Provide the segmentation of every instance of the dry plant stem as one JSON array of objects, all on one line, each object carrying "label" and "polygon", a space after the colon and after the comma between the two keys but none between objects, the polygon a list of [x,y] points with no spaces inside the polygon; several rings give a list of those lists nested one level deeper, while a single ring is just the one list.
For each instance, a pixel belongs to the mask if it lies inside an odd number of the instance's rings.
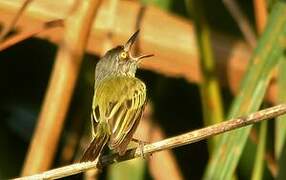
[{"label": "dry plant stem", "polygon": [[[193,0],[189,0],[187,4],[190,14],[192,15],[195,27],[197,43],[199,48],[200,56],[200,67],[202,79],[200,85],[199,83],[200,88],[201,102],[202,100],[203,118],[204,124],[205,126],[214,124],[223,121],[224,112],[223,111],[223,106],[219,84],[219,80],[216,72],[215,59],[213,53],[213,49],[211,39],[211,29],[205,17],[205,10],[201,1]],[[218,137],[208,140],[208,149],[210,154],[211,154],[218,141]]]},{"label": "dry plant stem", "polygon": [[6,36],[13,28],[17,22],[18,20],[21,16],[26,8],[32,1],[33,0],[25,0],[21,7],[20,8],[17,12],[12,20],[4,29],[1,33],[0,36],[0,42],[3,41],[3,40]]},{"label": "dry plant stem", "polygon": [[229,12],[233,17],[237,23],[245,38],[248,43],[251,47],[253,49],[255,48],[256,44],[256,37],[254,32],[252,28],[251,27],[250,23],[242,12],[239,6],[236,1],[237,0],[223,0],[224,3]]},{"label": "dry plant stem", "polygon": [[46,31],[52,28],[61,27],[63,27],[64,21],[65,20],[59,19],[55,20],[53,20],[45,23],[38,28],[35,29],[31,31],[26,32],[22,32],[9,38],[1,43],[0,46],[0,51],[2,51],[18,43],[34,36],[44,31]]},{"label": "dry plant stem", "polygon": [[77,9],[68,16],[65,21],[65,31],[62,43],[60,45],[58,53],[55,62],[48,88],[41,111],[38,120],[37,126],[34,133],[32,141],[27,154],[22,173],[24,175],[31,174],[47,170],[52,164],[55,153],[67,110],[69,106],[72,94],[83,56],[92,24],[96,13],[101,1],[99,0],[90,0],[88,1],[82,1]]},{"label": "dry plant stem", "polygon": [[257,31],[260,33],[258,34],[262,34],[263,31],[266,23],[267,15],[267,9],[266,0],[253,0],[254,6],[254,10],[256,21],[256,25]]},{"label": "dry plant stem", "polygon": [[[182,180],[183,178],[181,170],[179,167],[173,152],[170,150],[165,150],[167,151],[162,151],[153,155],[152,156],[152,157],[146,159],[147,167],[152,178],[153,179],[159,180],[163,180],[170,179],[171,176],[173,180]],[[149,142],[153,142],[160,141],[166,138],[166,137],[161,127],[157,124],[156,124],[154,119],[153,118],[153,109],[151,104],[147,102],[147,106],[145,108],[143,116],[137,129],[134,135],[135,138],[148,143]]]},{"label": "dry plant stem", "polygon": [[107,51],[113,47],[114,46],[112,41],[112,37],[113,35],[112,30],[114,27],[116,17],[117,13],[118,5],[118,0],[108,0],[108,6],[107,11],[108,17],[106,19],[106,27],[108,32],[106,36],[106,40],[104,41],[103,42],[103,50],[101,54],[105,53]]},{"label": "dry plant stem", "polygon": [[[183,178],[181,170],[177,163],[174,153],[170,150],[165,150],[167,151],[162,151],[153,155],[152,156],[148,161],[148,165],[150,173],[151,174],[153,179],[159,180],[163,180],[170,179],[171,176],[173,180],[181,180],[185,179]],[[160,127],[156,124],[155,126],[153,125],[151,137],[157,141],[162,140],[164,139],[165,135]],[[153,142],[155,141],[150,141]]]},{"label": "dry plant stem", "polygon": [[[148,144],[143,147],[143,151],[145,156],[149,155],[153,153],[168,149],[174,148],[188,144],[194,143],[212,136],[219,134],[252,124],[257,123],[261,121],[269,119],[282,115],[286,113],[286,104],[282,104],[247,115],[243,117],[235,118],[210,126],[173,137],[157,142],[150,144]],[[124,156],[120,156],[117,154],[108,155],[104,156],[100,159],[100,163],[94,162],[93,164],[92,162],[78,163],[47,171],[36,175],[19,178],[16,180],[33,179],[31,178],[44,179],[52,179],[64,177],[68,176],[72,174],[76,174],[92,168],[106,166],[114,163],[131,159],[141,157],[142,150],[141,148],[129,149]]]},{"label": "dry plant stem", "polygon": [[40,174],[18,178],[14,179],[21,180],[36,180],[53,179],[57,179],[68,176],[80,173],[90,169],[95,168],[97,167],[97,163],[96,161],[94,162],[76,163],[71,165],[65,166],[47,171]]}]

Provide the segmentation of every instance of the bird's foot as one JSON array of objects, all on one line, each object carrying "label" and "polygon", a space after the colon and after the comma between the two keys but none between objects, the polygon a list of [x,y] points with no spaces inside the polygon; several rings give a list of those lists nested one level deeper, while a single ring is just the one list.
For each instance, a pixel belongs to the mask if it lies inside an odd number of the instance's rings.
[{"label": "bird's foot", "polygon": [[146,155],[144,153],[144,145],[149,144],[148,142],[140,140],[133,138],[132,137],[132,141],[136,143],[138,143],[140,149],[140,153],[142,158],[146,159]]}]

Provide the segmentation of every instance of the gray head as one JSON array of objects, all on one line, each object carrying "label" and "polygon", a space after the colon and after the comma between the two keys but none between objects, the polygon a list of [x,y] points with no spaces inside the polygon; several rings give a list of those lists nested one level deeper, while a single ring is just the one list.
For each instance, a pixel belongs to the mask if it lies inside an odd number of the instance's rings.
[{"label": "gray head", "polygon": [[130,76],[134,77],[138,66],[140,62],[141,59],[153,56],[154,55],[142,55],[137,57],[133,57],[131,53],[131,48],[134,43],[136,40],[139,33],[139,30],[134,33],[124,45],[120,45],[108,51],[101,59],[98,63],[96,67],[95,74],[95,80],[98,81],[103,79],[108,76],[113,75],[117,75]]}]

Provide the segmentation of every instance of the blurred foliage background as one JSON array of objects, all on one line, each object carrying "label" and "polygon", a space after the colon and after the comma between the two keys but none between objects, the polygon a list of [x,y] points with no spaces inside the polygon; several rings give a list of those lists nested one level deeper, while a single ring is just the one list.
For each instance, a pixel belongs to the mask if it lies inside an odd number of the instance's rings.
[{"label": "blurred foliage background", "polygon": [[[223,35],[246,42],[237,21],[233,17],[226,7],[226,1],[213,0],[211,1],[143,0],[141,1],[126,1],[160,9],[163,13],[187,20],[194,25],[200,58],[201,80],[192,82],[183,77],[174,77],[146,68],[138,70],[137,76],[145,82],[148,88],[148,97],[150,117],[142,119],[160,128],[165,138],[203,127],[233,117],[255,111],[261,106],[265,107],[280,103],[285,102],[285,66],[285,44],[286,22],[283,16],[286,5],[284,1],[266,1],[266,10],[269,17],[265,32],[258,30],[254,30],[257,41],[256,47],[247,46],[249,51],[255,49],[250,59],[246,59],[249,65],[243,77],[243,83],[234,90],[230,88],[230,84],[235,82],[222,83],[217,74],[218,70],[224,67],[216,67],[219,55],[214,54],[212,39],[213,32],[218,32]],[[275,121],[271,121],[263,125],[258,124],[253,126],[249,133],[238,131],[232,135],[195,143],[171,150],[172,160],[162,158],[156,163],[156,154],[146,159],[133,160],[113,165],[104,169],[96,177],[100,179],[163,179],[167,176],[171,179],[285,179],[285,150],[286,121],[281,117]],[[31,37],[0,52],[0,124],[0,180],[19,176],[24,162],[48,85],[50,76],[59,46],[48,39],[43,38]],[[84,55],[74,90],[56,152],[51,168],[73,163],[78,158],[87,144],[89,136],[89,116],[93,92],[94,70],[97,62],[102,54],[88,52]],[[236,1],[252,30],[256,28],[255,1]],[[270,83],[277,83],[277,90],[274,96],[279,98],[264,98]],[[236,144],[241,144],[241,154],[232,151]],[[82,174],[66,178],[82,179],[91,177]],[[175,164],[171,171],[166,171],[164,164]],[[16,26],[7,38],[14,36],[18,31]],[[209,162],[212,155],[221,162]],[[5,0],[0,0],[0,7],[5,7]],[[180,41],[171,42],[175,49]],[[146,134],[151,134],[156,131],[151,128]],[[160,27],[151,26],[146,29],[159,29]],[[155,21],[160,21],[160,17],[154,17]],[[126,38],[122,38],[121,44],[125,42]],[[221,154],[223,150],[230,155]],[[156,60],[156,52],[155,57],[147,61]],[[152,53],[152,47],[147,51]],[[224,149],[225,143],[229,146]],[[193,61],[190,57],[187,61]],[[1,29],[5,28],[3,23]]]}]

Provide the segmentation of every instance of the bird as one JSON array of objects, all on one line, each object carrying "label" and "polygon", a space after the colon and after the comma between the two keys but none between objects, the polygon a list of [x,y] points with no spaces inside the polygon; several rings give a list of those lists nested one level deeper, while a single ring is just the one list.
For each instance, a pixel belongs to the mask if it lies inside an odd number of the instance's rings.
[{"label": "bird", "polygon": [[146,102],[146,86],[144,82],[135,76],[138,67],[142,59],[153,56],[153,54],[142,55],[134,58],[130,50],[138,37],[139,31],[138,29],[128,40],[125,44],[117,46],[106,52],[96,65],[95,72],[94,91],[91,114],[91,129],[92,139],[82,156],[81,162],[94,161],[100,157],[105,146],[119,154],[120,156],[124,155],[142,116]]}]

